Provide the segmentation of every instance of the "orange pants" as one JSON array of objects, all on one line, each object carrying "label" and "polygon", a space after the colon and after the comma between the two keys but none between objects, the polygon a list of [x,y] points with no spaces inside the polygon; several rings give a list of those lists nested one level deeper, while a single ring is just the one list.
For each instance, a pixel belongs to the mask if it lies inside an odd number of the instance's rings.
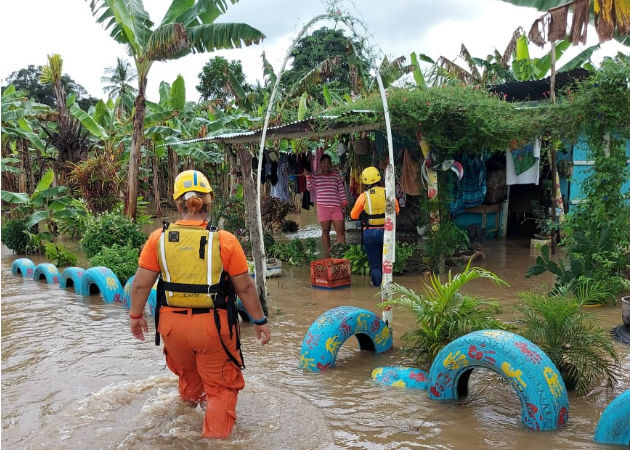
[{"label": "orange pants", "polygon": [[[182,399],[187,402],[197,404],[205,398],[207,406],[202,432],[204,437],[215,438],[226,438],[231,434],[236,418],[236,408],[238,392],[244,388],[244,380],[240,368],[230,361],[220,342],[213,312],[205,314],[178,314],[173,312],[182,308],[162,307],[160,311],[159,332],[164,342],[164,350],[167,365],[179,378],[179,392]],[[230,340],[226,310],[218,310],[221,322],[221,336],[225,345],[238,360],[239,355],[236,349],[236,333]]]}]

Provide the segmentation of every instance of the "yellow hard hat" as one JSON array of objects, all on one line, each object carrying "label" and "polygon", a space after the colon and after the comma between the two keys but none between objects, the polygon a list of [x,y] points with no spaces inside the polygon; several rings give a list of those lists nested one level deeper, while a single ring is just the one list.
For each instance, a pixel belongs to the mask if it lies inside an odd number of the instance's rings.
[{"label": "yellow hard hat", "polygon": [[370,185],[379,182],[381,178],[380,174],[377,168],[371,166],[364,169],[361,175],[361,182],[366,185]]},{"label": "yellow hard hat", "polygon": [[214,192],[206,177],[200,172],[196,170],[187,170],[180,173],[176,178],[174,184],[174,190],[173,197],[175,200],[187,192],[198,192],[207,194]]}]

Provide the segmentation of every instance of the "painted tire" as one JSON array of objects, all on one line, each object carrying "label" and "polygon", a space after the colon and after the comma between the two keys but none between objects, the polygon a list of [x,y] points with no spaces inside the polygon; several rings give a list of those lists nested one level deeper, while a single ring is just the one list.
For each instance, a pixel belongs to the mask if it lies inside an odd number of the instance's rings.
[{"label": "painted tire", "polygon": [[60,288],[65,289],[73,287],[76,294],[83,295],[81,288],[81,280],[85,272],[85,269],[78,267],[68,267],[64,269],[60,276]]},{"label": "painted tire", "polygon": [[[131,306],[131,290],[135,276],[134,274],[133,276],[129,278],[125,284],[123,292],[123,296],[122,307],[125,309],[129,309]],[[156,292],[157,285],[157,281],[152,288],[149,294],[145,308],[148,308],[149,314],[154,317],[155,311],[156,300],[157,290]]]},{"label": "painted tire", "polygon": [[350,306],[340,306],[323,313],[311,326],[303,339],[299,363],[299,367],[311,372],[319,372],[334,367],[337,354],[342,344],[351,336],[356,336],[361,350],[370,350],[377,354],[390,350],[393,344],[391,331],[387,325],[373,313],[361,308]]},{"label": "painted tire", "polygon": [[428,377],[425,371],[419,369],[408,367],[398,367],[387,366],[375,368],[372,372],[371,377],[377,382],[388,386],[403,387],[410,389],[417,389],[426,390]]},{"label": "painted tire", "polygon": [[240,317],[243,322],[246,322],[251,323],[253,320],[242,303],[240,299],[240,298],[237,297],[237,310]]},{"label": "painted tire", "polygon": [[33,272],[33,280],[38,281],[45,280],[49,284],[54,284],[59,283],[60,276],[59,271],[56,266],[50,263],[41,263],[36,266]]},{"label": "painted tire", "polygon": [[24,278],[32,278],[35,267],[35,265],[30,259],[26,258],[20,258],[15,260],[12,264],[11,269],[12,274],[16,275],[20,274]]},{"label": "painted tire", "polygon": [[85,271],[81,280],[81,291],[84,296],[100,293],[106,303],[122,303],[124,294],[123,287],[115,274],[108,268],[101,266],[89,268]]},{"label": "painted tire", "polygon": [[604,444],[614,444],[630,446],[630,390],[626,390],[614,399],[606,408],[601,416],[594,434],[594,440],[599,443]]},{"label": "painted tire", "polygon": [[544,352],[530,341],[516,334],[499,330],[483,330],[470,333],[450,343],[439,352],[430,369],[428,384],[430,398],[445,401],[455,400],[467,393],[469,376],[474,368],[484,368],[492,370],[503,376],[515,390],[520,399],[522,407],[522,421],[526,426],[535,430],[553,430],[567,423],[569,406],[565,384],[557,368]]}]

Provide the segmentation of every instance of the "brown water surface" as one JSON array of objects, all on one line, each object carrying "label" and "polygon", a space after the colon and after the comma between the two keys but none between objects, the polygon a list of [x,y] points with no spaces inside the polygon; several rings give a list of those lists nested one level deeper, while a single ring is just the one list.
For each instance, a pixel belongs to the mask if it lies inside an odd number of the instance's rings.
[{"label": "brown water surface", "polygon": [[[104,304],[99,296],[80,297],[71,292],[11,275],[10,268],[15,257],[3,246],[1,263],[2,297],[2,448],[7,449],[239,449],[348,449],[497,448],[540,449],[607,448],[593,442],[592,437],[600,415],[611,400],[630,385],[630,358],[628,348],[616,343],[623,358],[624,372],[614,389],[599,387],[582,400],[570,395],[569,423],[558,432],[533,432],[522,425],[519,398],[495,373],[479,370],[472,373],[470,394],[463,404],[439,403],[428,399],[426,392],[380,386],[370,379],[371,370],[377,366],[410,364],[410,360],[400,349],[400,335],[413,327],[413,320],[403,309],[394,310],[395,351],[379,355],[359,351],[353,337],[341,347],[334,369],[319,374],[305,373],[297,367],[302,339],[311,324],[324,312],[339,305],[353,305],[377,311],[378,291],[370,287],[367,277],[353,276],[351,287],[335,290],[311,289],[308,269],[286,267],[282,277],[269,280],[272,342],[264,347],[258,346],[252,326],[242,326],[246,387],[239,398],[237,426],[231,437],[219,443],[199,437],[204,409],[188,407],[178,399],[176,379],[165,366],[162,352],[150,339],[142,343],[129,336],[127,312],[116,305]],[[502,319],[513,320],[518,291],[550,283],[550,277],[527,279],[522,275],[533,260],[526,241],[487,241],[484,247],[487,259],[480,264],[508,281],[511,287],[497,287],[479,279],[466,288],[466,292],[498,299],[503,307]],[[590,310],[607,329],[622,322],[619,305]],[[409,273],[394,280],[419,291],[421,276]]]}]

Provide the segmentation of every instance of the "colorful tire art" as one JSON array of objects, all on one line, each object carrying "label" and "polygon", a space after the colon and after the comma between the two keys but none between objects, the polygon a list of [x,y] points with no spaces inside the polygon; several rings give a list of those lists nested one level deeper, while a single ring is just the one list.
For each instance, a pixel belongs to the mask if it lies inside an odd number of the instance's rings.
[{"label": "colorful tire art", "polygon": [[556,367],[546,354],[530,341],[516,334],[499,330],[484,330],[473,332],[450,343],[439,352],[430,369],[428,384],[430,398],[441,401],[452,401],[466,395],[470,373],[474,368],[484,368],[492,370],[504,377],[515,390],[520,399],[522,407],[522,422],[528,427],[534,430],[554,430],[567,423],[569,406],[566,388],[561,376]]},{"label": "colorful tire art", "polygon": [[386,366],[375,368],[372,372],[371,377],[377,382],[389,386],[402,387],[410,389],[415,389],[426,390],[427,386],[428,376],[425,371],[416,368],[395,366]]},{"label": "colorful tire art", "polygon": [[33,280],[38,281],[45,280],[49,284],[55,284],[59,283],[59,271],[56,266],[50,263],[41,263],[36,266],[33,272]]},{"label": "colorful tire art", "polygon": [[[130,309],[131,305],[131,291],[135,275],[131,276],[125,284],[122,304],[121,306],[125,309]],[[154,316],[155,312],[155,308],[157,295],[157,281],[150,291],[145,307],[148,311],[151,316]]]},{"label": "colorful tire art", "polygon": [[81,280],[81,291],[84,296],[100,293],[106,303],[123,303],[124,289],[117,277],[111,269],[102,266],[87,268]]},{"label": "colorful tire art", "polygon": [[32,278],[35,267],[34,263],[30,259],[26,258],[20,258],[13,261],[11,268],[12,274],[17,275],[15,274],[20,274],[24,278]]},{"label": "colorful tire art", "polygon": [[373,313],[367,310],[351,306],[339,306],[323,313],[311,326],[303,339],[299,363],[299,367],[311,372],[319,372],[334,367],[336,358],[340,347],[350,336],[356,336],[361,350],[370,350],[377,354],[390,350],[393,344],[391,330],[382,320]]},{"label": "colorful tire art", "polygon": [[83,295],[81,288],[81,279],[85,271],[83,268],[77,267],[68,267],[61,272],[59,284],[60,284],[60,288],[65,289],[70,287],[74,288],[74,292],[79,295]]},{"label": "colorful tire art", "polygon": [[595,431],[594,438],[595,441],[602,444],[614,444],[626,446],[630,446],[630,389],[623,392],[612,401],[606,408],[601,416]]}]

